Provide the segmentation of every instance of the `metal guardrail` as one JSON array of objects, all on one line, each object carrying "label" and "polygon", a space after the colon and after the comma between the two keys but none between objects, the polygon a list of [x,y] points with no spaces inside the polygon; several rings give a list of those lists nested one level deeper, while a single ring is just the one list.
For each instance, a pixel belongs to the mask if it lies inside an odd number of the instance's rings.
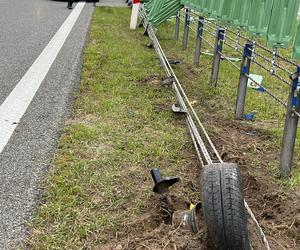
[{"label": "metal guardrail", "polygon": [[[289,176],[291,173],[297,133],[298,122],[300,115],[300,86],[299,82],[300,70],[300,66],[294,62],[280,55],[278,49],[271,50],[258,43],[256,38],[253,40],[247,37],[243,36],[241,30],[234,31],[227,26],[214,20],[208,19],[200,15],[196,12],[188,8],[184,8],[184,12],[180,11],[176,17],[175,34],[175,38],[178,42],[180,21],[184,22],[184,26],[182,46],[183,50],[187,48],[189,33],[190,28],[196,35],[196,42],[194,58],[194,64],[199,66],[202,44],[204,42],[213,49],[213,64],[210,82],[212,86],[217,87],[221,60],[227,60],[234,68],[240,72],[237,95],[235,114],[235,119],[242,119],[244,115],[244,110],[246,99],[248,78],[263,91],[286,110],[286,115],[284,131],[282,142],[280,161],[278,170],[281,177]],[[254,64],[285,85],[290,88],[289,95],[287,98],[287,102],[251,77],[250,72],[251,64]],[[224,45],[241,56],[241,63],[238,67],[224,52]],[[215,38],[215,44],[213,45],[210,40],[203,36],[204,31],[210,38]],[[198,22],[192,22],[190,18],[196,19]],[[290,69],[295,68],[295,73]],[[183,13],[184,18],[180,17]]]},{"label": "metal guardrail", "polygon": [[[180,112],[184,113],[191,137],[195,147],[200,162],[202,166],[209,164],[218,162],[223,163],[223,161],[198,116],[187,96],[182,85],[181,84],[168,60],[157,38],[153,27],[148,21],[145,11],[141,7],[140,13],[140,17],[145,28],[151,40],[156,51],[160,61],[168,77],[171,81],[173,90],[174,90],[177,99],[178,105],[181,109]],[[251,209],[245,200],[244,201],[245,207],[250,217],[253,221],[256,227],[259,236],[266,249],[270,250],[269,244],[264,233]],[[178,19],[177,18],[176,24],[180,22],[177,23]],[[176,25],[178,29],[180,27]],[[176,31],[175,36],[176,38]]]}]

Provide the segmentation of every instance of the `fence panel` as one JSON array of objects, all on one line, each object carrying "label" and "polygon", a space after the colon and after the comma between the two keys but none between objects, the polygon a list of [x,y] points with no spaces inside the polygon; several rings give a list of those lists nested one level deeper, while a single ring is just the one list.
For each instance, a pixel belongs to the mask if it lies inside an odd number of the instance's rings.
[{"label": "fence panel", "polygon": [[[235,2],[232,14],[233,24],[239,27],[243,27],[247,26],[248,22],[248,19],[250,14],[249,9],[251,8],[252,0],[245,0],[241,1],[235,1]],[[252,13],[251,14],[252,16]]]},{"label": "fence panel", "polygon": [[234,19],[232,19],[234,7],[236,3],[239,0],[224,0],[222,12],[221,17],[222,20],[227,21],[231,21]]},{"label": "fence panel", "polygon": [[295,40],[295,44],[294,45],[292,58],[296,60],[300,60],[300,25],[298,25],[298,28]]},{"label": "fence panel", "polygon": [[274,47],[283,47],[285,48],[289,47],[293,39],[296,28],[297,18],[297,14],[299,6],[299,0],[274,0],[274,2],[270,22],[269,28],[267,36],[267,45]]},{"label": "fence panel", "polygon": [[212,9],[211,13],[213,17],[217,18],[221,17],[222,12],[224,3],[224,0],[214,0],[213,2]]},{"label": "fence panel", "polygon": [[273,0],[253,0],[253,2],[249,12],[252,13],[249,15],[248,24],[248,29],[251,33],[256,35],[267,36],[268,28],[270,21],[271,14],[273,5]]}]

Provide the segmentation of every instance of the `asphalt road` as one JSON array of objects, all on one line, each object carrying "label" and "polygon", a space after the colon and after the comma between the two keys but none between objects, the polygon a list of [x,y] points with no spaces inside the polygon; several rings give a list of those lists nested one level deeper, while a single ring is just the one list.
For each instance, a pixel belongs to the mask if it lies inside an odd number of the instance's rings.
[{"label": "asphalt road", "polygon": [[[64,122],[70,110],[70,105],[78,85],[81,70],[82,52],[85,45],[91,17],[93,10],[92,4],[86,4],[58,55],[40,86],[29,106],[0,155],[0,249],[16,249],[26,236],[26,223],[31,217],[39,203],[39,197],[41,193],[41,182],[45,177],[56,146],[57,141]],[[0,0],[0,106],[4,102],[62,25],[71,12],[66,7],[66,2],[47,0]]]}]

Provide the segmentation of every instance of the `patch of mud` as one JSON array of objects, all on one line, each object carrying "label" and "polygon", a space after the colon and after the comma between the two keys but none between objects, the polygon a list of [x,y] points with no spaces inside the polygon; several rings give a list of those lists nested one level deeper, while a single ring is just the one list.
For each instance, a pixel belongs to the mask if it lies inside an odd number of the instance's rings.
[{"label": "patch of mud", "polygon": [[147,85],[161,86],[161,81],[162,83],[163,77],[159,74],[155,74],[148,76],[138,82],[145,85]]},{"label": "patch of mud", "polygon": [[270,179],[252,175],[253,174],[247,173],[244,176],[245,196],[268,238],[272,250],[273,249],[299,249],[300,243],[300,201],[299,196],[280,188],[281,187],[271,182]]},{"label": "patch of mud", "polygon": [[[149,249],[154,250],[193,250],[200,249],[207,250],[211,249],[206,238],[206,231],[202,214],[199,215],[199,232],[195,233],[185,228],[181,225],[173,225],[172,218],[174,211],[187,210],[190,203],[195,204],[200,201],[200,190],[199,177],[200,171],[196,164],[191,166],[186,166],[190,171],[183,169],[178,169],[178,175],[182,180],[170,188],[170,192],[171,204],[168,200],[165,195],[152,194],[144,203],[147,204],[147,208],[144,209],[140,216],[130,218],[128,222],[123,225],[120,233],[107,244],[95,247],[96,250],[119,250],[123,249],[134,250],[145,250]],[[192,149],[189,148],[187,154],[190,154]],[[150,190],[153,187],[149,186]]]},{"label": "patch of mud", "polygon": [[187,250],[200,249],[207,250],[211,249],[208,244],[206,237],[206,231],[203,222],[202,215],[199,220],[200,230],[198,233],[193,233],[192,231],[177,225],[172,225],[172,215],[175,210],[183,210],[187,209],[187,201],[174,195],[171,195],[172,201],[172,205],[168,205],[164,196],[155,199],[159,205],[155,207],[152,211],[137,219],[132,222],[132,229],[126,236],[108,244],[99,246],[94,249],[99,250],[121,250],[126,249],[133,250],[145,250],[149,249],[154,250],[159,250],[163,249],[168,250]]},{"label": "patch of mud", "polygon": [[207,247],[198,247],[205,244],[206,239],[200,234],[194,234],[186,230],[179,228],[175,228],[170,225],[162,224],[152,231],[140,236],[129,236],[127,241],[122,241],[116,244],[111,244],[105,245],[94,249],[101,250],[120,250],[124,249],[137,250],[159,250],[163,249],[168,250],[179,250],[208,249]]}]

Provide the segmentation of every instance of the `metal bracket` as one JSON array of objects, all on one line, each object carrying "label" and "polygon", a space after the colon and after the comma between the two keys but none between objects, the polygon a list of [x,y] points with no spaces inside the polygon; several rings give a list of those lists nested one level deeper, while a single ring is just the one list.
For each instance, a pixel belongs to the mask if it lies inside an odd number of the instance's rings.
[{"label": "metal bracket", "polygon": [[189,14],[189,10],[187,7],[186,11],[185,22],[186,20],[186,25],[189,26],[191,21],[191,18]]},{"label": "metal bracket", "polygon": [[183,109],[179,104],[176,103],[172,105],[172,110],[174,113],[187,114],[187,110]]},{"label": "metal bracket", "polygon": [[217,52],[222,52],[222,41],[224,41],[225,33],[226,32],[225,29],[219,28],[219,30],[217,34],[218,40],[218,42],[216,48]]},{"label": "metal bracket", "polygon": [[249,70],[249,67],[246,65],[244,65],[242,69],[242,73],[244,74],[248,74]]},{"label": "metal bracket", "polygon": [[299,78],[299,72],[296,72],[290,75],[290,79],[294,81],[295,80],[298,78]]},{"label": "metal bracket", "polygon": [[169,87],[172,86],[172,85],[174,81],[174,77],[172,76],[170,76],[166,78],[161,82],[161,85],[165,87]]},{"label": "metal bracket", "polygon": [[299,100],[297,96],[294,96],[292,99],[292,105],[294,108],[298,106],[299,104]]},{"label": "metal bracket", "polygon": [[144,20],[142,19],[139,25],[138,26],[139,28],[143,27]]},{"label": "metal bracket", "polygon": [[151,43],[147,44],[147,47],[151,49],[155,46],[154,45],[152,41]]},{"label": "metal bracket", "polygon": [[294,73],[290,75],[290,78],[293,82],[292,88],[298,93],[300,93],[300,80],[299,82],[300,74],[300,66],[297,66],[297,71]]},{"label": "metal bracket", "polygon": [[147,24],[147,27],[146,25],[145,30],[143,34],[145,36],[149,36],[148,31],[148,26],[150,24]]},{"label": "metal bracket", "polygon": [[181,61],[177,59],[168,59],[169,64],[174,65],[176,65],[181,64]]}]

